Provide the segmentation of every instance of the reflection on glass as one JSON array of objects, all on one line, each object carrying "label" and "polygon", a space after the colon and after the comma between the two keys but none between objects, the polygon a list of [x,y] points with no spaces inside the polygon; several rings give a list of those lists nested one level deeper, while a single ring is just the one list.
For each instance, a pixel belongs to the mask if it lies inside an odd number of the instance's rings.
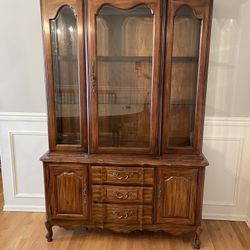
[{"label": "reflection on glass", "polygon": [[197,85],[198,66],[201,22],[194,16],[193,12],[188,6],[182,6],[177,12],[174,22],[174,38],[171,79],[171,97],[170,116],[169,147],[189,147],[193,145],[194,126],[195,118],[196,91]]},{"label": "reflection on glass", "polygon": [[97,15],[97,70],[98,92],[98,135],[100,147],[132,147],[149,148],[151,95],[152,79],[153,31],[153,15],[148,7],[144,4],[129,10],[122,10],[109,6],[104,6]]},{"label": "reflection on glass", "polygon": [[77,30],[76,18],[73,11],[70,7],[66,6],[59,11],[58,17],[50,22],[53,63],[53,70],[54,84],[55,98],[56,120],[56,128],[57,134],[56,136],[57,144],[80,144],[80,116],[79,93],[78,63],[77,53],[78,55]]}]

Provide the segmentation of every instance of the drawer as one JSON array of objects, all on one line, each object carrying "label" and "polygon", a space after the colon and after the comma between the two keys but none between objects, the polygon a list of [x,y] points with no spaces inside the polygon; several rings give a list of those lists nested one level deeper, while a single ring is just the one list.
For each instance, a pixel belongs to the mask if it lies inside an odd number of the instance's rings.
[{"label": "drawer", "polygon": [[148,204],[152,203],[153,197],[153,188],[151,187],[129,187],[123,186],[125,187],[117,186],[111,186],[93,185],[92,188],[92,200],[95,202],[116,202],[114,203],[120,202],[143,203],[148,203]]},{"label": "drawer", "polygon": [[129,184],[148,185],[152,185],[154,182],[154,170],[153,168],[131,167],[124,167],[102,166],[92,166],[91,168],[92,180],[93,183],[102,184],[100,183],[121,184]]},{"label": "drawer", "polygon": [[113,204],[115,205],[105,204],[101,204],[93,203],[92,206],[92,216],[93,222],[98,223],[107,223],[128,224],[152,224],[152,206],[132,205],[121,205]]}]

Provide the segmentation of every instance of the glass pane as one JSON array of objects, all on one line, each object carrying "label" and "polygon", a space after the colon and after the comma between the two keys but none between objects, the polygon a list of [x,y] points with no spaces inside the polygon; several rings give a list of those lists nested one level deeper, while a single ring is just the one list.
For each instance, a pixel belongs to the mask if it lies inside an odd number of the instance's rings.
[{"label": "glass pane", "polygon": [[171,79],[171,99],[170,116],[169,147],[189,147],[193,145],[195,114],[196,95],[198,68],[199,50],[200,38],[201,22],[194,15],[193,11],[188,7],[184,6],[179,9],[174,21],[174,40]]},{"label": "glass pane", "polygon": [[98,135],[100,147],[131,147],[148,148],[150,140],[150,116],[152,77],[153,36],[154,32],[153,27],[153,15],[150,9],[144,5],[128,10],[122,10],[109,6],[104,6],[97,16],[97,60],[98,102],[98,124],[99,128]]},{"label": "glass pane", "polygon": [[53,70],[55,98],[56,120],[56,128],[57,132],[56,136],[57,144],[80,144],[80,115],[79,92],[78,62],[78,56],[77,27],[76,18],[73,11],[69,6],[65,6],[60,11],[56,19],[51,21],[51,38],[52,46],[53,66]]}]

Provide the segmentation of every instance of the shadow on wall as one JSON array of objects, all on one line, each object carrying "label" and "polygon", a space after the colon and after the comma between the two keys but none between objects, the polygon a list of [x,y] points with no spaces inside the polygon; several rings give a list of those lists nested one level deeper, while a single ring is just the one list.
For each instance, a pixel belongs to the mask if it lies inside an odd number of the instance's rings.
[{"label": "shadow on wall", "polygon": [[4,210],[3,209],[4,202],[3,191],[2,175],[1,166],[1,158],[0,161],[0,211]]},{"label": "shadow on wall", "polygon": [[[246,84],[246,82],[250,81],[250,71],[245,64],[250,65],[250,52],[249,43],[246,42],[250,36],[246,32],[245,27],[250,20],[246,10],[248,7],[248,13],[250,10],[250,3],[246,0],[240,0],[236,1],[232,0],[216,0],[214,4],[213,22],[212,26],[211,43],[209,69],[207,101],[207,105],[206,116],[249,116],[250,114],[249,109],[245,108],[247,103],[250,107],[250,100],[247,95],[250,91],[250,84]],[[246,94],[246,88],[249,90]]]}]

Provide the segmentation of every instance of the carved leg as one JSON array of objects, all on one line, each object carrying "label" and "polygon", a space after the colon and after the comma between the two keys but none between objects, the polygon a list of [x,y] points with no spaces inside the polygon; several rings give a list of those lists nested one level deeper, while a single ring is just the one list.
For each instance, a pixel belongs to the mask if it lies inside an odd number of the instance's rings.
[{"label": "carved leg", "polygon": [[202,232],[201,226],[200,228],[199,226],[195,232],[194,240],[193,245],[194,249],[200,249],[200,244],[201,244],[200,240],[200,236]]},{"label": "carved leg", "polygon": [[52,239],[53,235],[52,226],[49,221],[46,221],[45,224],[47,231],[48,231],[46,235],[47,241],[50,242],[54,239]]}]

